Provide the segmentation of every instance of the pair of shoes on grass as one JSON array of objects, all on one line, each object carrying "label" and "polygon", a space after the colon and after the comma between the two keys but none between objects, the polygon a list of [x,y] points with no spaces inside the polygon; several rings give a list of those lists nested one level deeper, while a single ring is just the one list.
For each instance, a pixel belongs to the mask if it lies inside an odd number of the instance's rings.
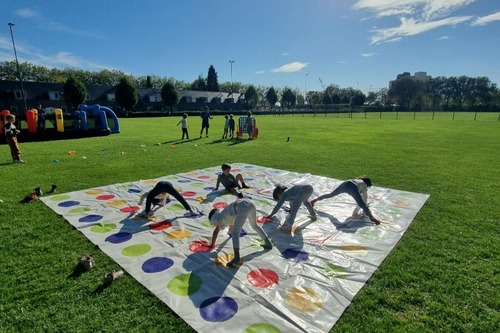
[{"label": "pair of shoes on grass", "polygon": [[[103,284],[108,285],[115,280],[123,276],[124,272],[121,270],[117,270],[119,271],[112,270],[114,271],[109,272],[104,276],[103,280]],[[91,256],[87,255],[80,258],[79,263],[80,266],[86,271],[87,271],[95,267],[95,262],[93,258]]]}]

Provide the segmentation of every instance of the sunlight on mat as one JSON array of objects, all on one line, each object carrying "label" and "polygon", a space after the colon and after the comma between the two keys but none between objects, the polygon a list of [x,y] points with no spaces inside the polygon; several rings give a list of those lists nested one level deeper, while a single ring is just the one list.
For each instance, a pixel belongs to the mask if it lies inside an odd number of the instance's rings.
[{"label": "sunlight on mat", "polygon": [[[241,173],[251,188],[243,190],[245,196],[252,198],[258,208],[258,220],[275,246],[271,251],[264,251],[258,235],[246,224],[240,238],[242,265],[234,268],[225,268],[223,264],[232,258],[232,243],[225,230],[220,233],[215,252],[206,252],[205,244],[210,242],[213,229],[206,216],[213,207],[222,208],[237,198],[224,191],[213,192],[220,166],[152,179],[106,186],[39,198],[47,205],[80,231],[138,281],[165,303],[198,332],[260,332],[264,333],[313,332],[328,332],[357,293],[397,243],[427,199],[428,195],[383,188],[373,186],[369,191],[369,202],[372,212],[385,222],[376,227],[367,217],[363,220],[350,218],[356,203],[349,196],[343,195],[316,203],[318,219],[315,223],[308,218],[306,209],[302,206],[296,218],[294,234],[288,235],[278,231],[278,222],[283,222],[287,213],[282,209],[276,214],[273,222],[261,221],[262,217],[270,213],[275,203],[272,199],[272,191],[277,183],[289,186],[302,183],[312,184],[315,190],[311,199],[331,191],[341,182],[334,179],[253,165],[234,163],[232,174]],[[153,219],[147,220],[137,216],[144,208],[137,205],[141,195],[150,190],[160,180],[170,181],[195,209],[203,213],[192,218],[175,199],[155,211]]]}]

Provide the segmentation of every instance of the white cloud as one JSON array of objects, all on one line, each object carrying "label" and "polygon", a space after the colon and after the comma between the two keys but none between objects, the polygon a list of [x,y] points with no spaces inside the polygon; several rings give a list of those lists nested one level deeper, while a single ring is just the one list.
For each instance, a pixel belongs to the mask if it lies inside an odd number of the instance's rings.
[{"label": "white cloud", "polygon": [[38,13],[33,10],[29,8],[23,8],[25,9],[20,9],[15,12],[16,15],[23,18],[33,18],[38,16]]},{"label": "white cloud", "polygon": [[291,54],[289,52],[285,52],[281,54],[284,56],[288,56]]},{"label": "white cloud", "polygon": [[346,64],[347,62],[348,61],[341,60],[337,62],[340,64]]},{"label": "white cloud", "polygon": [[272,69],[271,72],[275,72],[275,73],[279,72],[286,73],[296,72],[301,70],[306,67],[307,67],[308,63],[298,62],[294,62],[290,63],[283,65],[280,67]]},{"label": "white cloud", "polygon": [[418,21],[412,18],[401,18],[401,24],[399,27],[374,30],[375,34],[371,38],[371,44],[378,44],[386,42],[395,38],[400,38],[406,36],[414,36],[443,26],[454,25],[465,22],[471,19],[471,16],[462,16],[460,17],[453,17],[435,21]]},{"label": "white cloud", "polygon": [[86,28],[81,30],[66,26],[48,17],[46,17],[29,8],[24,8],[16,11],[15,14],[20,17],[26,19],[30,19],[30,24],[35,25],[39,28],[50,31],[61,32],[90,38],[103,39],[103,34],[99,32],[93,31]]},{"label": "white cloud", "polygon": [[370,53],[361,53],[360,55],[363,57],[371,57],[376,55],[377,54],[372,52]]},{"label": "white cloud", "polygon": [[401,24],[399,27],[390,27],[371,30],[375,33],[371,38],[371,44],[377,44],[398,41],[403,37],[408,36],[412,36],[445,26],[463,23],[471,19],[471,16],[451,16],[452,13],[457,10],[479,0],[359,0],[351,7],[355,10],[363,10],[372,12],[375,18],[392,17],[399,17]]},{"label": "white cloud", "polygon": [[266,72],[264,71],[256,71],[255,74],[263,74]]},{"label": "white cloud", "polygon": [[479,17],[471,24],[472,26],[485,25],[495,21],[499,21],[500,19],[500,11],[497,12],[486,16],[480,17]]},{"label": "white cloud", "polygon": [[447,36],[441,36],[441,37],[437,39],[439,40],[447,40],[450,38]]}]

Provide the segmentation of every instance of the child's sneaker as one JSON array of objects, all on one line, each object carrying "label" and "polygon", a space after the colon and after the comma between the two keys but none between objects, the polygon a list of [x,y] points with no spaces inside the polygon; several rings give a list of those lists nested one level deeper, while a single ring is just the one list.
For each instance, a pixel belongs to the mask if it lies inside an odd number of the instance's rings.
[{"label": "child's sneaker", "polygon": [[105,284],[109,284],[113,281],[123,276],[124,272],[120,270],[118,271],[113,271],[108,273],[104,276],[103,283]]},{"label": "child's sneaker", "polygon": [[38,187],[34,189],[35,194],[38,196],[42,196],[43,194],[43,193],[40,187]]},{"label": "child's sneaker", "polygon": [[94,267],[95,265],[94,259],[90,256],[84,256],[82,257],[81,257],[79,262],[83,269],[88,270]]}]

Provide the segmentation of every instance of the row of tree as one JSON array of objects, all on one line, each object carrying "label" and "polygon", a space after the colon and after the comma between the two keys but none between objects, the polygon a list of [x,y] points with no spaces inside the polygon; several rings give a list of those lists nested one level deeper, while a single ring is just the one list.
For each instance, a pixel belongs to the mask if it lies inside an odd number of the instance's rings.
[{"label": "row of tree", "polygon": [[490,106],[500,106],[500,92],[496,84],[492,83],[487,77],[470,77],[466,76],[452,77],[446,77],[441,76],[422,81],[409,77],[403,77],[393,82],[388,92],[388,98],[396,103],[403,109],[412,109],[419,110],[423,108],[440,109],[452,109],[456,110],[473,109],[477,107],[486,108]]},{"label": "row of tree", "polygon": [[[358,89],[350,88],[341,88],[334,84],[324,87],[324,91],[308,91],[305,96],[298,88],[279,88],[229,82],[219,83],[216,69],[210,65],[206,78],[201,75],[190,83],[172,78],[152,75],[146,76],[134,76],[118,70],[103,69],[95,72],[68,68],[48,68],[26,62],[20,63],[18,72],[15,61],[0,62],[0,80],[18,80],[20,75],[23,81],[67,83],[71,77],[70,83],[78,82],[87,84],[117,86],[115,98],[118,105],[130,110],[138,101],[137,87],[152,87],[160,89],[164,105],[171,108],[177,104],[179,97],[177,91],[181,90],[237,92],[244,94],[248,109],[274,107],[279,100],[282,107],[289,108],[297,106],[315,107],[333,105],[392,107],[397,106],[402,110],[443,109],[458,109],[496,106],[500,108],[500,89],[486,77],[438,77],[425,80],[417,80],[412,77],[404,77],[392,82],[389,89],[384,88],[370,92],[366,95]],[[79,105],[72,100],[69,105]]]}]

